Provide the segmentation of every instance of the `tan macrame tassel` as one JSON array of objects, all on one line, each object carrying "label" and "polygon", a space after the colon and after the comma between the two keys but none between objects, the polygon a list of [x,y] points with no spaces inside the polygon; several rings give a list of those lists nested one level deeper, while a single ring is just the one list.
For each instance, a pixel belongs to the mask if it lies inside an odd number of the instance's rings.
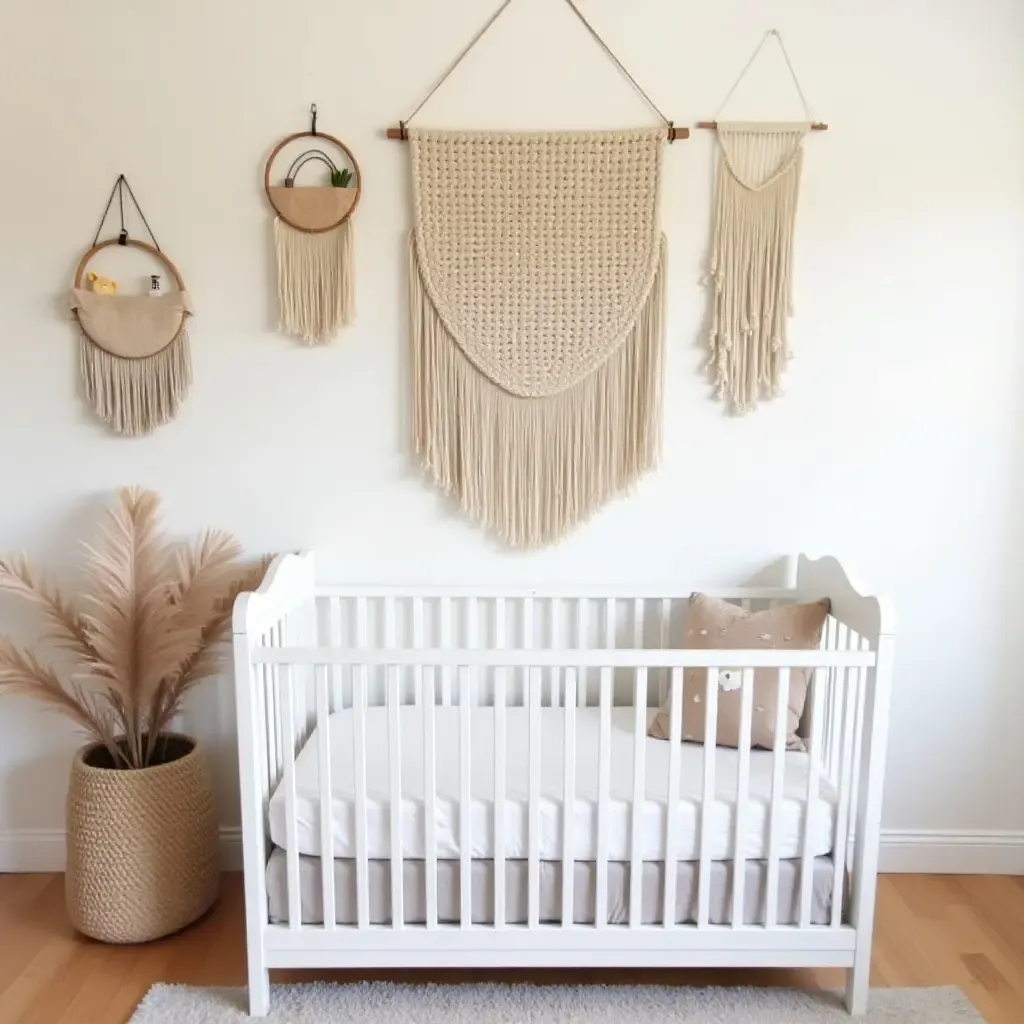
[{"label": "tan macrame tassel", "polygon": [[301,339],[311,345],[329,342],[342,327],[351,323],[354,316],[354,278],[353,229],[350,219],[330,231],[313,233],[296,230],[276,217],[274,224],[275,245],[277,254],[280,325],[282,332]]},{"label": "tan macrame tassel", "polygon": [[465,512],[515,546],[534,547],[550,544],[656,465],[660,447],[661,391],[666,245],[663,237],[653,284],[628,335],[599,368],[565,391],[546,397],[518,397],[495,384],[472,364],[440,319],[423,285],[414,235],[409,248],[416,449],[427,471],[447,493],[457,498]]},{"label": "tan macrame tassel", "polygon": [[91,340],[83,331],[80,335],[80,368],[85,396],[98,415],[119,434],[130,436],[147,434],[171,419],[182,403],[192,382],[192,364],[187,330],[183,327],[171,343],[155,354],[140,358],[126,358],[110,354]]},{"label": "tan macrame tassel", "polygon": [[713,239],[707,283],[713,287],[708,367],[713,371],[718,397],[728,402],[732,411],[743,413],[755,408],[759,397],[781,394],[781,376],[792,353],[788,344],[787,320],[792,314],[792,268],[794,229],[802,161],[802,141],[810,125],[719,124]]}]

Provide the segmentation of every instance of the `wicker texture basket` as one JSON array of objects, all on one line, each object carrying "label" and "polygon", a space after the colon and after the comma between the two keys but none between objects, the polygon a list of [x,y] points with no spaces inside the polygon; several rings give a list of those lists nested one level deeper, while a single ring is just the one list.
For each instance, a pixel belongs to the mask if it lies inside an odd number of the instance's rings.
[{"label": "wicker texture basket", "polygon": [[168,748],[183,756],[143,770],[122,770],[93,766],[103,750],[92,744],[78,751],[73,761],[67,801],[67,845],[66,894],[68,914],[75,928],[89,936],[108,943],[133,943],[149,941],[182,929],[206,912],[217,899],[220,879],[217,831],[210,774],[202,750],[194,740],[179,734],[164,734]]}]

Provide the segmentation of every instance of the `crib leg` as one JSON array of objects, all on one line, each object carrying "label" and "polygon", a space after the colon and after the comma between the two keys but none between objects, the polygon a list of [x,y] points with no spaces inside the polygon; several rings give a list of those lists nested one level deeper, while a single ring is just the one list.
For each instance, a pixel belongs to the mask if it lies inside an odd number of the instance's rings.
[{"label": "crib leg", "polygon": [[864,1016],[867,1011],[870,981],[870,945],[867,950],[857,950],[854,966],[847,971],[847,979],[845,1001],[848,1012],[853,1016]]},{"label": "crib leg", "polygon": [[268,1015],[270,1007],[270,981],[269,970],[253,963],[253,958],[250,957],[248,968],[248,1008],[249,1016],[262,1018]]}]

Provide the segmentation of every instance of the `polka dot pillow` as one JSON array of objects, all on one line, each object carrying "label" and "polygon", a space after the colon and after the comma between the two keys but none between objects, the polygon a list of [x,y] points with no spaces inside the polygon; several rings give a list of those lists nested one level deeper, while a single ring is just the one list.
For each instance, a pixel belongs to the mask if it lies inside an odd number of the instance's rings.
[{"label": "polka dot pillow", "polygon": [[[759,649],[802,650],[818,648],[830,605],[828,600],[799,605],[781,605],[765,611],[751,612],[730,603],[698,593],[691,595],[684,624],[684,647],[691,649]],[[755,669],[751,746],[772,749],[777,712],[778,669]],[[738,747],[741,711],[741,674],[738,668],[732,671],[721,669],[719,677],[717,746]],[[705,738],[706,669],[692,668],[684,671],[682,727],[683,740],[703,743]],[[811,675],[810,669],[794,669],[790,672],[786,749],[802,750],[805,746],[798,732]],[[670,739],[670,696],[649,727],[648,736],[660,739]]]}]

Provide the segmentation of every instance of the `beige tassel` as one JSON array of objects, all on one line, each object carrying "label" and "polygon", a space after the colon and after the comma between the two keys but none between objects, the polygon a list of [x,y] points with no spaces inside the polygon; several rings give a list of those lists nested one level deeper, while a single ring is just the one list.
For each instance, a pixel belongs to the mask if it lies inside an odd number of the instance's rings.
[{"label": "beige tassel", "polygon": [[464,511],[517,547],[549,545],[656,464],[660,447],[661,389],[666,248],[662,237],[658,268],[649,293],[628,336],[596,371],[565,391],[549,397],[525,398],[509,394],[477,370],[445,327],[423,287],[414,238],[409,241],[416,449],[426,469],[446,492],[459,500]]},{"label": "beige tassel", "polygon": [[171,343],[155,354],[140,358],[125,358],[113,355],[98,346],[82,331],[80,338],[80,369],[86,398],[97,414],[119,434],[133,436],[147,434],[171,419],[181,405],[192,381],[192,368],[188,332],[183,328]]},{"label": "beige tassel", "polygon": [[794,230],[802,160],[802,140],[810,125],[739,125],[732,127],[720,124],[714,219],[714,233],[708,279],[713,288],[708,367],[713,371],[718,398],[727,401],[733,412],[753,411],[760,396],[781,394],[781,376],[792,353],[788,346],[787,321],[792,314],[792,263]]},{"label": "beige tassel", "polygon": [[310,345],[328,343],[343,326],[350,324],[354,316],[354,275],[353,230],[350,219],[330,231],[314,233],[296,230],[278,218],[273,222],[277,255],[280,325],[282,332],[301,339]]}]

